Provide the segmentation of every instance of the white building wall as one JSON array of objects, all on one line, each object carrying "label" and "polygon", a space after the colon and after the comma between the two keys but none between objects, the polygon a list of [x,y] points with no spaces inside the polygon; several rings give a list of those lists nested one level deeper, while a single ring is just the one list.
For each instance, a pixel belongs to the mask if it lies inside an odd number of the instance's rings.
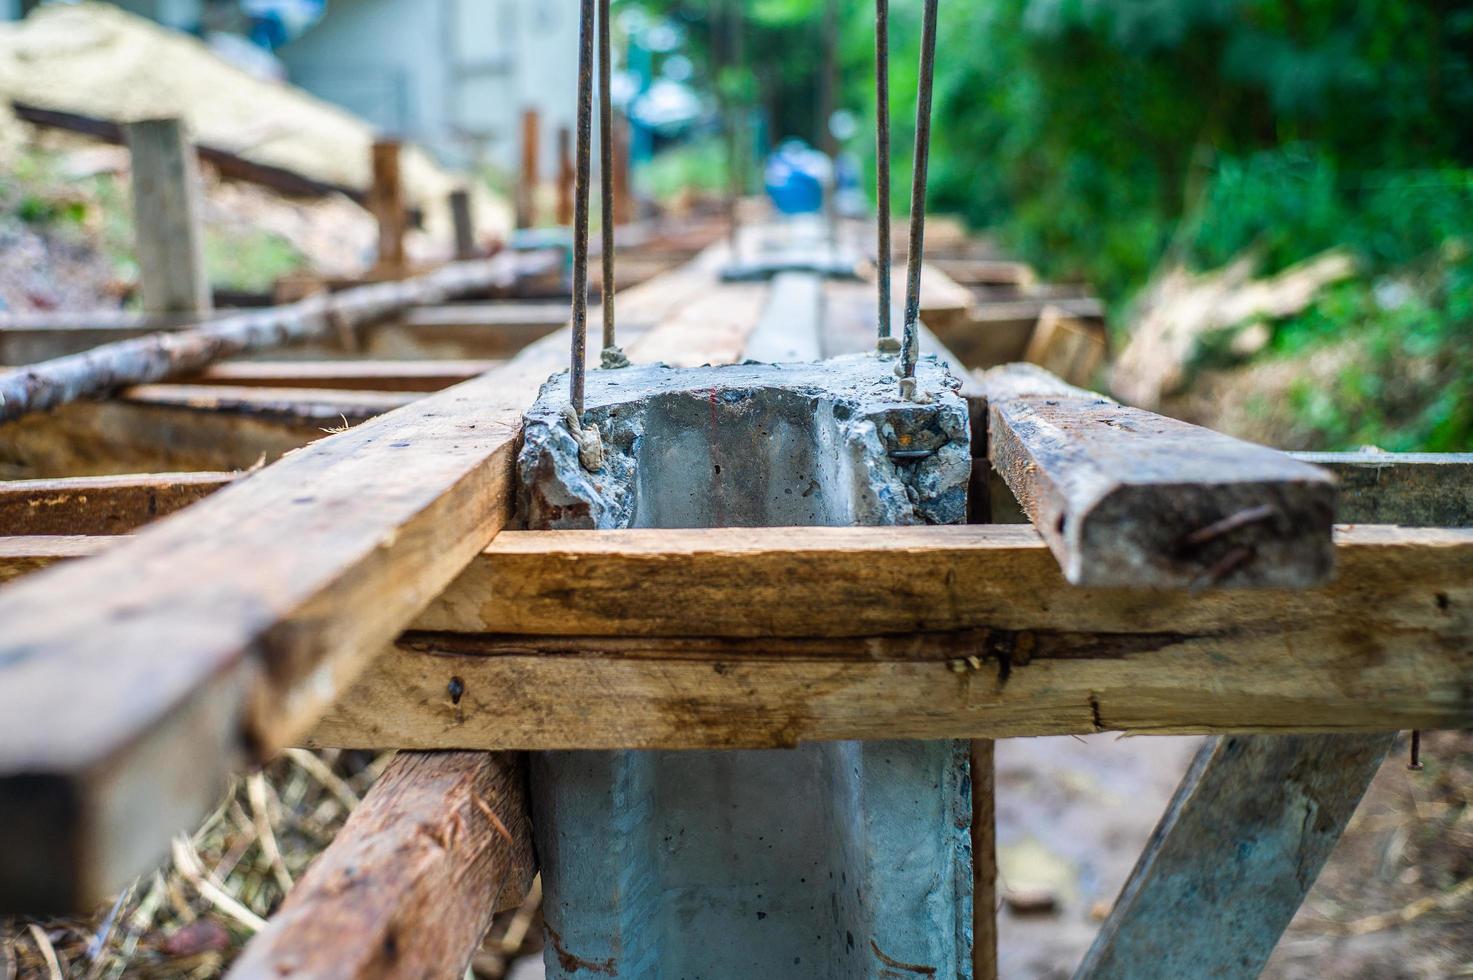
[{"label": "white building wall", "polygon": [[366,118],[385,131],[418,142],[455,166],[484,159],[511,170],[519,159],[519,119],[523,107],[537,107],[543,120],[543,169],[551,174],[557,127],[573,122],[576,85],[577,4],[572,0],[331,0],[324,20],[279,52],[295,83]]}]

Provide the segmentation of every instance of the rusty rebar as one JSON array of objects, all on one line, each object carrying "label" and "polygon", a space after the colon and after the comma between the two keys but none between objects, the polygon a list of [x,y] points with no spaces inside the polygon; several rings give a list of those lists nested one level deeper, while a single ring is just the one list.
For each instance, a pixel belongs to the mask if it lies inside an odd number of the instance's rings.
[{"label": "rusty rebar", "polygon": [[889,86],[889,0],[876,0],[876,84],[877,208],[878,228],[877,237],[878,315],[877,328],[880,348],[885,349],[891,345],[892,283],[891,196]]},{"label": "rusty rebar", "polygon": [[901,377],[913,383],[919,350],[918,328],[921,276],[924,244],[925,201],[930,141],[938,0],[926,0],[924,8],[911,196],[906,302],[901,360]]},{"label": "rusty rebar", "polygon": [[581,0],[575,180],[575,196],[573,237],[572,342],[570,373],[570,400],[577,419],[581,421],[583,414],[587,327],[589,214],[591,155],[591,131],[595,0]]},{"label": "rusty rebar", "polygon": [[613,181],[613,119],[611,93],[611,45],[610,0],[598,0],[599,89],[602,246],[602,275],[601,294],[602,316],[602,351],[612,351],[616,346],[615,307],[615,227]]}]

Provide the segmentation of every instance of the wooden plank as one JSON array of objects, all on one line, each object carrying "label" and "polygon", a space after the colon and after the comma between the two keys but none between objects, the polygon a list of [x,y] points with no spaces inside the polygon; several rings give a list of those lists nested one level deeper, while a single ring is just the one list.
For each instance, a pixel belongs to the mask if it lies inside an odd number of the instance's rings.
[{"label": "wooden plank", "polygon": [[1278,941],[1318,875],[1393,742],[1391,734],[1355,736],[1224,737],[1204,743],[1076,975],[1076,980],[1161,980],[1194,977],[1252,980],[1260,975]]},{"label": "wooden plank", "polygon": [[217,364],[186,381],[214,386],[362,390],[380,392],[433,392],[466,381],[497,367],[501,361],[486,359],[455,359],[451,360],[333,360],[311,361],[235,361]]},{"label": "wooden plank", "polygon": [[298,388],[247,387],[227,385],[184,384],[138,385],[124,390],[119,397],[125,401],[149,405],[174,406],[200,412],[218,413],[277,419],[287,423],[337,428],[359,423],[414,402],[423,396],[420,392]]},{"label": "wooden plank", "polygon": [[[0,601],[0,838],[28,843],[0,854],[0,911],[87,908],[157,859],[173,833],[191,826],[215,803],[231,772],[300,738],[367,662],[446,586],[510,518],[514,505],[511,481],[522,412],[548,374],[566,364],[567,335],[534,345],[507,366],[315,443],[88,561],[65,565],[5,588]],[[669,291],[653,282],[626,304],[650,317],[685,300],[687,285]]]},{"label": "wooden plank", "polygon": [[0,479],[39,479],[149,472],[244,470],[272,462],[344,425],[341,418],[306,420],[286,415],[274,416],[201,410],[182,405],[115,399],[101,402],[81,401],[0,425]]},{"label": "wooden plank", "polygon": [[1197,596],[1156,590],[1084,589],[1067,586],[1047,548],[1028,526],[975,526],[942,528],[796,528],[663,531],[504,533],[420,618],[398,651],[380,659],[311,736],[320,745],[543,749],[787,745],[806,740],[870,738],[989,738],[1094,732],[1345,731],[1463,727],[1473,722],[1473,532],[1357,526],[1340,531],[1338,579],[1315,590],[1216,591]]},{"label": "wooden plank", "polygon": [[[1213,592],[1194,598],[1174,593],[1067,587],[1045,545],[1025,526],[913,529],[785,529],[659,532],[504,532],[420,618],[397,651],[383,656],[313,733],[313,745],[520,749],[785,745],[817,739],[1014,737],[1112,730],[1157,733],[1375,730],[1466,727],[1472,723],[1473,533],[1360,526],[1340,530],[1341,579],[1326,588],[1302,592]],[[0,539],[0,579],[80,554],[73,539]],[[481,635],[497,629],[605,631],[604,636]],[[498,620],[526,603],[543,611],[530,621]],[[665,611],[648,610],[643,594],[660,594]],[[93,538],[82,553],[101,552],[112,539]],[[560,602],[567,606],[567,622],[551,620]]]},{"label": "wooden plank", "polygon": [[1088,385],[1104,363],[1107,351],[1103,328],[1091,325],[1066,315],[1056,307],[1048,305],[1040,316],[1022,359],[1037,365],[1069,384]]},{"label": "wooden plank", "polygon": [[1338,519],[1346,522],[1391,523],[1413,526],[1465,527],[1473,523],[1473,454],[1437,453],[1388,453],[1379,452],[1293,453],[1294,458],[1324,468],[1337,477],[1339,493]]},{"label": "wooden plank", "polygon": [[536,874],[523,758],[508,754],[453,752],[449,753],[401,753],[395,757],[328,848],[313,864],[263,931],[256,936],[226,975],[233,980],[279,980],[284,977],[393,978],[462,977],[496,911],[519,906]]},{"label": "wooden plank", "polygon": [[178,117],[133,121],[124,126],[130,151],[133,219],[143,307],[148,311],[162,313],[208,313],[212,304],[204,257],[201,188],[195,152]]},{"label": "wooden plank", "polygon": [[514,278],[520,265],[515,257],[497,257],[483,262],[455,263],[406,281],[362,286],[332,295],[316,295],[287,306],[223,317],[187,330],[116,342],[79,354],[0,372],[0,420],[12,420],[28,412],[43,410],[134,384],[144,384],[201,370],[218,360],[248,351],[324,336],[336,336],[419,303],[435,302]]},{"label": "wooden plank", "polygon": [[0,535],[115,535],[128,533],[156,519],[185,508],[232,482],[240,474],[232,472],[187,472],[0,482]]},{"label": "wooden plank", "polygon": [[1070,582],[1081,585],[1178,587],[1241,586],[1308,586],[1325,580],[1333,570],[1331,533],[1335,503],[1334,481],[1328,473],[1277,452],[1179,421],[1124,406],[1096,394],[1069,386],[1032,365],[1014,364],[983,373],[980,384],[988,403],[988,453],[991,461],[1058,558]]},{"label": "wooden plank", "polygon": [[72,535],[0,537],[0,585],[44,569],[61,562],[100,554],[114,543],[114,539],[79,534]]}]

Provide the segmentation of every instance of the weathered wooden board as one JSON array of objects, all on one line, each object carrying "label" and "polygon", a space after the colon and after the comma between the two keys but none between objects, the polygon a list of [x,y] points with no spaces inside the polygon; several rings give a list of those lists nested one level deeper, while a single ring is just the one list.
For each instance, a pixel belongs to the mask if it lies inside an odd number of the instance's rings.
[{"label": "weathered wooden board", "polygon": [[1344,522],[1400,524],[1410,526],[1466,527],[1473,523],[1473,454],[1349,452],[1345,453],[1293,453],[1294,458],[1324,468],[1337,477],[1339,493],[1337,519]]},{"label": "weathered wooden board", "polygon": [[[1473,723],[1473,532],[1356,526],[1340,533],[1340,576],[1329,586],[1307,591],[1216,591],[1194,597],[1175,591],[1071,588],[1036,533],[1024,526],[505,533],[423,614],[398,652],[382,657],[312,736],[316,744],[481,748],[582,748],[781,745],[809,739],[999,737],[1090,732],[1313,731],[1456,727]],[[973,656],[977,669],[952,670]]]},{"label": "weathered wooden board", "polygon": [[1222,737],[1203,744],[1075,977],[1080,980],[1173,980],[1190,977],[1255,980],[1330,854],[1393,741],[1392,734],[1352,736]]},{"label": "weathered wooden board", "polygon": [[0,535],[124,535],[154,520],[187,507],[229,484],[241,474],[233,472],[187,472],[0,482]]},{"label": "weathered wooden board", "polygon": [[1070,582],[1081,585],[1181,587],[1238,586],[1301,587],[1325,581],[1333,570],[1332,528],[1336,490],[1330,474],[1280,453],[1189,424],[1125,406],[1066,384],[1030,364],[1014,364],[988,371],[979,379],[988,404],[988,456],[1054,552]]},{"label": "weathered wooden board", "polygon": [[[513,497],[510,484],[522,413],[547,375],[566,364],[567,335],[553,335],[493,372],[314,443],[94,558],[45,571],[0,592],[0,838],[27,842],[0,855],[0,910],[41,911],[89,906],[157,858],[172,834],[193,824],[214,802],[231,771],[300,737],[370,659],[459,573],[510,517]],[[670,292],[653,282],[627,304],[656,320],[690,296],[684,283]]]},{"label": "weathered wooden board", "polygon": [[19,536],[0,537],[0,584],[26,576],[63,561],[88,557],[102,553],[116,543],[116,539],[81,534],[75,535]]},{"label": "weathered wooden board", "polygon": [[210,286],[205,265],[202,192],[196,156],[180,118],[163,118],[132,121],[124,126],[131,159],[131,189],[139,283],[144,309],[158,313],[208,313],[211,308]]},{"label": "weathered wooden board", "polygon": [[498,367],[501,361],[485,359],[455,359],[451,360],[334,360],[234,361],[215,365],[202,373],[183,381],[202,385],[283,388],[332,389],[384,392],[433,392],[465,381]]},{"label": "weathered wooden board", "polygon": [[524,760],[512,754],[460,753],[398,753],[324,854],[320,855],[263,931],[248,946],[227,975],[234,980],[278,980],[295,977],[373,978],[377,980],[461,977],[496,911],[520,905],[536,871],[532,842]]},{"label": "weathered wooden board", "polygon": [[273,461],[324,436],[329,429],[342,428],[342,419],[314,420],[256,414],[205,411],[178,404],[114,399],[102,402],[82,401],[0,425],[0,479],[36,479],[155,472],[242,470]]}]

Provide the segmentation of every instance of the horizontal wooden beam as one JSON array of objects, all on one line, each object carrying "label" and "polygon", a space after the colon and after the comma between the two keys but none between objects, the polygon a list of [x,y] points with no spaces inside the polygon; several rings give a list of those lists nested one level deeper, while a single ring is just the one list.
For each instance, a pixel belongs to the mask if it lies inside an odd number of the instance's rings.
[{"label": "horizontal wooden beam", "polygon": [[344,426],[340,417],[305,419],[291,415],[201,410],[184,404],[122,398],[77,402],[0,425],[0,479],[40,479],[153,472],[245,470],[271,462]]},{"label": "horizontal wooden beam", "polygon": [[[513,513],[512,474],[523,412],[549,374],[566,366],[568,336],[561,333],[533,346],[502,368],[315,442],[99,555],[7,586],[0,597],[0,838],[26,844],[0,850],[0,912],[87,908],[159,858],[173,833],[192,826],[214,804],[232,772],[299,739],[374,655],[395,637],[476,556]],[[710,287],[713,274],[700,268],[668,285],[654,280],[624,303],[636,309],[672,309]]]},{"label": "horizontal wooden beam", "polygon": [[988,405],[987,456],[1056,555],[1069,581],[1079,585],[1184,587],[1231,586],[1308,586],[1325,580],[1332,571],[1331,525],[1334,519],[1335,486],[1329,473],[1284,454],[1187,423],[1124,406],[1102,396],[1073,387],[1030,364],[1010,364],[984,373],[980,384]]},{"label": "horizontal wooden beam", "polygon": [[1299,460],[1325,469],[1337,478],[1339,494],[1337,519],[1343,522],[1400,524],[1410,526],[1465,527],[1473,524],[1473,454],[1356,452],[1337,453],[1313,452],[1290,454]]},{"label": "horizontal wooden beam", "polygon": [[476,752],[428,753],[401,752],[394,758],[327,849],[314,862],[263,931],[255,937],[227,974],[231,980],[280,980],[284,977],[395,978],[462,977],[496,912],[521,905],[536,872],[523,758],[514,755]]},{"label": "horizontal wooden beam", "polygon": [[240,474],[232,472],[192,472],[34,480],[0,481],[0,528],[8,535],[115,535],[128,533],[154,520],[189,506],[232,482]]},{"label": "horizontal wooden beam", "polygon": [[339,701],[311,739],[320,745],[543,749],[781,745],[819,739],[1004,737],[1112,730],[1167,733],[1214,731],[1356,731],[1473,725],[1473,532],[1358,526],[1340,530],[1337,581],[1313,590],[1181,592],[1078,588],[1067,585],[1045,544],[1026,526],[505,533],[416,621],[416,629]]},{"label": "horizontal wooden beam", "polygon": [[125,389],[120,395],[122,400],[140,404],[178,407],[196,411],[277,419],[296,424],[340,427],[359,423],[412,403],[424,395],[411,391],[383,391],[293,387],[251,387],[209,384],[152,384]]},{"label": "horizontal wooden beam", "polygon": [[253,387],[360,390],[382,392],[432,392],[468,380],[497,367],[500,361],[485,359],[453,359],[449,360],[381,360],[233,361],[215,365],[187,381],[200,384]]}]

